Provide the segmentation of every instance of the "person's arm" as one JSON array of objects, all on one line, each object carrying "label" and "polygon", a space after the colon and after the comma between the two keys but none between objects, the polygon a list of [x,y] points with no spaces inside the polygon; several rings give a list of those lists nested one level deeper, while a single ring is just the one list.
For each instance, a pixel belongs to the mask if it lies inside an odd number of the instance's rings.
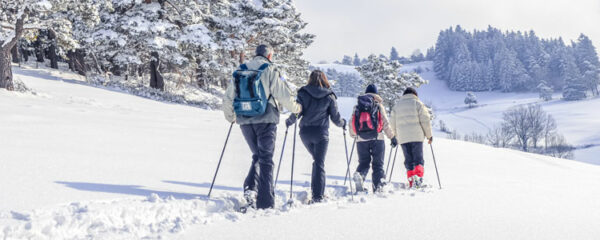
[{"label": "person's arm", "polygon": [[349,131],[349,135],[354,138],[357,136],[355,129],[354,123],[355,121],[355,115],[354,113],[356,109],[355,108],[357,107],[354,107],[352,113],[353,113],[348,124]]},{"label": "person's arm", "polygon": [[391,112],[390,119],[390,128],[392,132],[393,135],[397,137],[398,133],[396,127],[396,113],[394,108],[393,107]]},{"label": "person's arm", "polygon": [[384,132],[389,139],[392,139],[395,135],[392,129],[388,120],[387,113],[384,106],[381,104],[379,104],[379,107],[381,115],[382,115],[383,127]]},{"label": "person's arm", "polygon": [[301,104],[297,103],[295,98],[285,79],[281,73],[277,70],[273,70],[271,76],[271,84],[270,88],[272,96],[288,110],[293,113],[301,113]]},{"label": "person's arm", "polygon": [[344,119],[342,119],[340,114],[338,110],[337,104],[335,96],[331,95],[330,96],[330,103],[329,108],[328,110],[331,121],[337,126],[342,128],[346,128],[345,127],[346,124]]},{"label": "person's arm", "polygon": [[233,82],[230,82],[226,90],[222,103],[222,110],[227,121],[231,123],[235,122],[236,120],[236,116],[234,112],[233,105],[233,100],[235,97],[235,87]]},{"label": "person's arm", "polygon": [[[301,117],[304,112],[305,111],[301,111],[299,114],[293,113],[290,116],[286,121],[286,127],[289,127],[295,123]],[[300,105],[302,109],[304,105],[303,102],[302,94],[298,93],[297,103],[300,104]]]},{"label": "person's arm", "polygon": [[417,104],[417,108],[419,116],[419,121],[422,129],[427,139],[431,142],[432,136],[432,132],[431,121],[429,113],[427,108],[422,102],[418,101]]}]

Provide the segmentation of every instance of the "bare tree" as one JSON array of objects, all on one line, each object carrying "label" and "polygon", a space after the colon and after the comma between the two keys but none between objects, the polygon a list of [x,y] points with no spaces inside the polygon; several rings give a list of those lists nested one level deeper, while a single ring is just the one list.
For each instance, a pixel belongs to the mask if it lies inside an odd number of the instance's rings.
[{"label": "bare tree", "polygon": [[553,157],[571,159],[574,157],[572,150],[575,148],[573,146],[569,145],[563,135],[559,134],[552,134],[549,139],[549,144],[548,151],[545,153]]},{"label": "bare tree", "polygon": [[488,144],[493,146],[496,147],[500,147],[504,148],[509,146],[514,137],[507,128],[503,127],[504,126],[499,125],[490,130],[486,136],[487,142]]},{"label": "bare tree", "polygon": [[518,106],[507,111],[503,113],[503,119],[504,121],[502,125],[506,130],[517,138],[519,146],[526,152],[528,151],[528,144],[530,136],[529,129],[528,112],[527,108],[522,106]]},{"label": "bare tree", "polygon": [[542,110],[541,106],[536,104],[531,104],[533,105],[528,105],[527,110],[527,115],[526,117],[528,122],[529,130],[530,140],[533,146],[533,148],[537,148],[537,144],[540,139],[544,137],[544,133],[545,123],[548,118],[548,114]]},{"label": "bare tree", "polygon": [[549,141],[551,137],[555,134],[556,134],[557,126],[555,121],[552,115],[548,115],[543,124],[544,124],[543,137],[544,135],[544,147],[547,152],[549,145],[550,141]]}]

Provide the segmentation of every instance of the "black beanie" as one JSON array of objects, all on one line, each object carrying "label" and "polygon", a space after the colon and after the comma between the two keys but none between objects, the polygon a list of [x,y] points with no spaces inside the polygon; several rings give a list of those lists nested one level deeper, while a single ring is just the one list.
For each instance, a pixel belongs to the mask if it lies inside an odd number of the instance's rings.
[{"label": "black beanie", "polygon": [[416,96],[418,96],[418,95],[415,89],[411,87],[407,87],[403,94],[403,95],[412,94]]},{"label": "black beanie", "polygon": [[378,92],[377,87],[373,84],[369,84],[366,89],[365,93],[371,93],[378,94]]}]

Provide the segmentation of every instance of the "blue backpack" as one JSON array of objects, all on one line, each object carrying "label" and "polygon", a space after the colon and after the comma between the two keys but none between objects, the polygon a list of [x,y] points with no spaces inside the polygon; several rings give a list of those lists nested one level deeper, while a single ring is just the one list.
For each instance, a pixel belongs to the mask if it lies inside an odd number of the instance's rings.
[{"label": "blue backpack", "polygon": [[240,68],[233,73],[236,94],[233,103],[234,112],[239,116],[245,116],[250,117],[259,116],[264,114],[268,105],[268,101],[270,97],[267,97],[261,80],[260,80],[262,72],[269,67],[269,63],[265,63],[257,70],[251,70],[244,64],[240,65]]}]

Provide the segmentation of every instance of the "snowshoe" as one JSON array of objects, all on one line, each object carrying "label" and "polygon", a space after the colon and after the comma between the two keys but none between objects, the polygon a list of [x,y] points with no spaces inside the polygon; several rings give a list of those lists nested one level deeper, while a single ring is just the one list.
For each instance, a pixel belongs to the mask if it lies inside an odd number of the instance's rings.
[{"label": "snowshoe", "polygon": [[384,191],[384,187],[385,187],[387,183],[385,181],[381,181],[377,186],[374,186],[374,193],[383,193]]},{"label": "snowshoe", "polygon": [[309,200],[307,204],[310,205],[317,203],[321,203],[325,201],[324,198],[317,198]]},{"label": "snowshoe", "polygon": [[413,179],[413,184],[416,189],[420,189],[420,188],[424,187],[423,184],[423,178],[421,177],[419,177],[415,175],[414,177],[413,175],[414,181]]},{"label": "snowshoe", "polygon": [[239,211],[242,213],[246,213],[249,207],[250,208],[256,209],[256,202],[257,192],[252,190],[247,190],[245,191],[244,192],[244,198],[246,202],[243,206],[241,206]]},{"label": "snowshoe", "polygon": [[355,183],[355,188],[356,192],[362,192],[366,190],[364,187],[364,180],[360,173],[356,172],[355,171],[353,178],[353,179]]}]

